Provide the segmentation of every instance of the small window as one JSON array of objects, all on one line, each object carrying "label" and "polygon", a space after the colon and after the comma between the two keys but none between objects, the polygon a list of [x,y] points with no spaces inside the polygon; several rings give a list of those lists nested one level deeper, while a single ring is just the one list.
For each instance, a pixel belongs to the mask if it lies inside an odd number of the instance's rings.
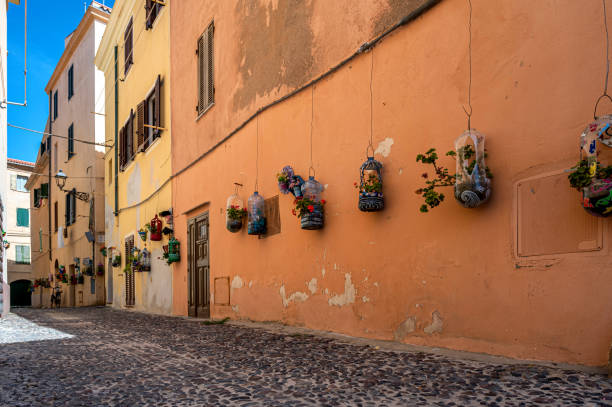
[{"label": "small window", "polygon": [[54,203],[54,232],[58,232],[58,203],[56,200]]},{"label": "small window", "polygon": [[47,183],[43,183],[42,185],[41,183],[40,194],[40,198],[48,198],[49,196],[49,184]]},{"label": "small window", "polygon": [[161,10],[164,5],[155,0],[146,0],[145,6],[146,14],[146,28],[147,30],[152,28],[155,21]]},{"label": "small window", "polygon": [[69,226],[75,223],[76,219],[76,190],[74,189],[66,194],[66,201],[65,214],[66,226]]},{"label": "small window", "polygon": [[36,208],[39,208],[41,203],[41,190],[40,188],[36,188],[33,192],[33,204],[32,206]]},{"label": "small window", "polygon": [[15,258],[16,263],[21,264],[30,264],[30,247],[26,245],[17,245],[15,246],[16,252],[16,260]]},{"label": "small window", "polygon": [[68,161],[73,156],[75,155],[74,150],[74,129],[73,124],[71,124],[68,129]]},{"label": "small window", "polygon": [[68,71],[68,100],[70,100],[74,94],[74,67],[75,66],[71,65]]},{"label": "small window", "polygon": [[214,42],[214,22],[211,23],[198,40],[197,56],[198,54],[198,105],[197,107],[198,115],[204,114],[214,103],[214,95],[215,91],[214,86],[214,50],[213,46]]},{"label": "small window", "polygon": [[133,21],[131,17],[130,20],[125,30],[124,35],[124,74],[126,74],[133,63]]},{"label": "small window", "polygon": [[17,226],[22,227],[29,227],[29,209],[25,208],[17,208]]},{"label": "small window", "polygon": [[16,191],[21,192],[28,192],[28,191],[25,186],[28,180],[28,178],[27,176],[17,175],[16,178]]},{"label": "small window", "polygon": [[54,93],[53,98],[53,120],[57,119],[58,115],[58,92],[57,89]]}]

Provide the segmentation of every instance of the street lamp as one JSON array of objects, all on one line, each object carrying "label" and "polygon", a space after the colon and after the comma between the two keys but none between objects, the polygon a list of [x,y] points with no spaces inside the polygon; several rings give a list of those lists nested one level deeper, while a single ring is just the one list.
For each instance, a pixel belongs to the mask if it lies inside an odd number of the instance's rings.
[{"label": "street lamp", "polygon": [[[68,177],[64,172],[60,169],[56,175],[55,174],[56,183],[60,191],[64,191],[65,184]],[[89,201],[89,194],[85,192],[79,192],[75,190],[73,190],[73,191],[77,199],[87,202]]]}]

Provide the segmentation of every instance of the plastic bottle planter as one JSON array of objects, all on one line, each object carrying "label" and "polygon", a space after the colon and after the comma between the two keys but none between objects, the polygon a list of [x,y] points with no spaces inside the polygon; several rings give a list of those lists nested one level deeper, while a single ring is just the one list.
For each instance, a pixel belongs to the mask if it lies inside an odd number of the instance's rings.
[{"label": "plastic bottle planter", "polygon": [[77,284],[84,284],[84,275],[81,273],[79,273],[77,277]]},{"label": "plastic bottle planter", "polygon": [[[462,205],[467,208],[473,208],[478,206],[485,202],[489,199],[491,191],[490,186],[490,181],[486,174],[485,153],[485,136],[473,129],[463,133],[455,142],[455,150],[457,154],[456,163],[455,198]],[[473,144],[473,148],[470,142],[471,140]]]},{"label": "plastic bottle planter", "polygon": [[233,233],[239,232],[242,228],[244,215],[245,215],[244,204],[242,200],[236,193],[227,198],[226,211],[226,226],[227,230]]},{"label": "plastic bottle planter", "polygon": [[153,241],[161,241],[162,239],[162,223],[161,221],[156,214],[154,218],[151,220],[150,225],[151,231],[150,236],[150,240]]},{"label": "plastic bottle planter", "polygon": [[321,202],[321,193],[323,190],[323,186],[311,176],[302,186],[302,200],[312,201],[312,211],[306,206],[307,210],[301,213],[301,228],[307,230],[315,230],[323,228],[324,224],[324,214],[323,205]]},{"label": "plastic bottle planter", "polygon": [[380,211],[384,209],[384,199],[382,190],[383,186],[382,179],[382,164],[374,159],[374,157],[368,157],[367,159],[360,168],[360,176],[359,197],[358,206],[361,211],[370,212]]},{"label": "plastic bottle planter", "polygon": [[168,246],[168,256],[167,263],[170,264],[174,262],[179,262],[180,260],[180,242],[173,237],[169,239]]},{"label": "plastic bottle planter", "polygon": [[102,264],[98,264],[97,267],[96,274],[99,276],[103,276],[104,274],[104,265]]},{"label": "plastic bottle planter", "polygon": [[295,175],[293,168],[287,164],[277,176],[278,183],[280,192],[286,194],[290,192],[297,198],[302,196],[302,192],[301,188],[304,182],[303,178],[299,175]]},{"label": "plastic bottle planter", "polygon": [[113,267],[120,267],[121,263],[121,255],[117,255],[113,257],[112,264]]},{"label": "plastic bottle planter", "polygon": [[140,271],[151,271],[151,255],[149,251],[145,248],[140,252],[139,257]]},{"label": "plastic bottle planter", "polygon": [[593,122],[587,126],[581,136],[581,163],[587,166],[590,179],[590,183],[582,188],[582,200],[583,208],[589,213],[595,216],[602,217],[607,217],[612,215],[612,176],[606,176],[606,172],[600,172],[598,160],[597,144],[600,143],[612,148],[612,115],[600,116]]},{"label": "plastic bottle planter", "polygon": [[248,202],[248,235],[261,235],[266,233],[266,221],[265,214],[264,210],[265,206],[263,197],[255,190],[254,194],[249,197]]}]

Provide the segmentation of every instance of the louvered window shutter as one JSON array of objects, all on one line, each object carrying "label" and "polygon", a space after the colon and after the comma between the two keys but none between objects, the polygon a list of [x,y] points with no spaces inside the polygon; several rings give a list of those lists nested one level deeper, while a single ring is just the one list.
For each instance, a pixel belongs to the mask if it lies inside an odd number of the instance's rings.
[{"label": "louvered window shutter", "polygon": [[119,131],[119,144],[120,152],[119,150],[120,163],[120,167],[122,170],[125,165],[126,161],[125,157],[126,153],[125,140],[124,134],[125,135],[124,127],[122,127]]},{"label": "louvered window shutter", "polygon": [[75,223],[76,219],[76,189],[73,189],[70,194],[69,194],[71,198],[70,213],[70,218],[71,224]]},{"label": "louvered window shutter", "polygon": [[10,189],[12,190],[16,190],[17,188],[17,183],[16,181],[17,177],[15,174],[11,174],[10,177]]},{"label": "louvered window shutter", "polygon": [[142,151],[145,137],[145,130],[144,126],[145,120],[145,107],[146,103],[143,99],[143,101],[137,105],[137,130],[136,130],[138,138],[138,151]]},{"label": "louvered window shutter", "polygon": [[207,85],[207,58],[208,52],[207,48],[208,46],[207,31],[199,38],[198,45],[198,61],[199,73],[198,77],[199,81],[198,100],[198,111],[200,114],[203,113],[206,108],[206,103],[208,91]]},{"label": "louvered window shutter", "polygon": [[208,92],[207,97],[208,106],[207,107],[214,103],[214,46],[214,24],[210,23],[208,30],[208,36],[207,59],[207,64],[208,68],[207,73],[208,76],[207,81],[208,85],[207,88]]},{"label": "louvered window shutter", "polygon": [[[159,127],[163,127],[161,123],[161,77],[162,76],[158,75],[155,85],[155,92],[154,90],[155,97],[154,116],[153,121],[153,125]],[[158,129],[154,129],[154,138],[159,137],[161,132],[162,131]]]},{"label": "louvered window shutter", "polygon": [[146,29],[148,29],[152,28],[152,24],[154,19],[153,16],[153,12],[154,2],[151,0],[146,0],[145,4],[146,16]]},{"label": "louvered window shutter", "polygon": [[133,109],[131,109],[129,119],[127,125],[127,133],[126,137],[128,145],[127,149],[128,157],[128,161],[132,160],[134,156],[134,128],[133,124],[134,120],[134,116]]},{"label": "louvered window shutter", "polygon": [[65,197],[65,224],[67,227],[70,223],[69,221],[70,219],[70,194],[66,194]]}]

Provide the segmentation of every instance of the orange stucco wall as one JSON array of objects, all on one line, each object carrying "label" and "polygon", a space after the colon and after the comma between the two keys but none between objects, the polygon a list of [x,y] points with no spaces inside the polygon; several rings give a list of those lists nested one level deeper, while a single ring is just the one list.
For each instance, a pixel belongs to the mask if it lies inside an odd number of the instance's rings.
[{"label": "orange stucco wall", "polygon": [[[291,213],[291,196],[280,195],[281,233],[264,239],[225,231],[225,205],[236,181],[245,185],[240,193],[245,202],[254,189],[256,174],[256,119],[172,181],[176,237],[185,244],[188,218],[210,211],[210,253],[211,293],[216,277],[230,277],[230,305],[213,305],[212,316],[278,321],[361,336],[525,358],[604,365],[612,336],[612,283],[609,221],[596,221],[601,243],[594,251],[556,251],[524,257],[517,249],[517,234],[550,236],[562,246],[573,237],[562,218],[543,224],[520,224],[526,210],[545,220],[550,207],[517,208],[522,180],[558,173],[564,182],[550,184],[561,192],[555,204],[579,226],[588,221],[579,205],[579,194],[569,191],[563,171],[578,160],[578,136],[590,118],[603,81],[603,27],[599,2],[521,0],[492,4],[486,0],[473,0],[473,126],[487,135],[488,164],[494,173],[492,200],[484,207],[466,210],[450,199],[429,214],[419,214],[420,199],[414,192],[422,183],[424,168],[415,162],[416,154],[436,146],[441,153],[450,149],[467,124],[462,108],[467,96],[467,6],[464,0],[445,0],[418,19],[387,37],[374,49],[373,96],[374,143],[384,167],[386,210],[380,213],[359,213],[354,187],[369,138],[369,82],[372,53],[363,54],[314,87],[313,159],[318,181],[325,185],[326,225],[322,231],[303,231]],[[183,1],[171,3],[172,133],[172,167],[175,174],[220,140],[259,108],[327,70],[421,2],[377,2],[323,1],[303,2],[303,9],[283,9],[284,2]],[[311,88],[259,115],[259,192],[268,198],[279,194],[275,174],[287,163],[306,177],[310,163]],[[215,106],[196,121],[197,79],[195,50],[197,38],[213,18],[215,22]],[[187,244],[181,245],[183,261],[173,265],[173,312],[187,315]],[[295,27],[308,28],[306,35],[282,35]],[[262,47],[263,35],[277,38]],[[307,47],[307,59],[298,48]]]}]

